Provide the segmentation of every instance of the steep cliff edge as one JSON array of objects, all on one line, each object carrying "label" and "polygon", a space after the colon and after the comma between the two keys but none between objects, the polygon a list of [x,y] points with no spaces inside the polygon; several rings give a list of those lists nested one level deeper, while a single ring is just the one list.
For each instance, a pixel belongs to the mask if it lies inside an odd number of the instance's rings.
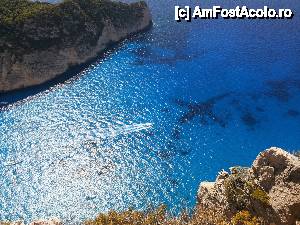
[{"label": "steep cliff edge", "polygon": [[67,0],[58,4],[53,4],[37,2],[31,2],[27,0],[2,0],[0,3],[0,92],[4,92],[40,84],[50,80],[63,73],[71,66],[83,63],[95,57],[112,43],[117,42],[132,34],[143,30],[151,25],[151,15],[146,3],[142,1],[136,3],[128,4],[106,0]]},{"label": "steep cliff edge", "polygon": [[[215,182],[202,182],[198,192],[198,211],[205,210],[209,210],[219,215],[223,215],[225,219],[237,221],[250,215],[261,218],[263,222],[256,222],[252,224],[262,224],[293,225],[300,220],[300,158],[290,154],[278,148],[271,148],[259,154],[251,168],[238,168],[240,167],[231,168],[231,174],[224,171],[221,172]],[[235,223],[238,224],[247,224],[245,223]]]},{"label": "steep cliff edge", "polygon": [[[220,172],[215,182],[201,182],[198,192],[198,202],[191,215],[184,213],[180,216],[175,218],[167,213],[165,205],[152,210],[144,212],[130,209],[122,212],[111,211],[105,214],[101,213],[95,218],[81,223],[87,225],[161,225],[270,225],[300,225],[300,155],[293,155],[279,148],[271,148],[258,155],[251,168],[233,167],[230,174],[224,171]],[[63,225],[64,223],[57,219],[51,219],[49,220],[36,220],[28,225]],[[24,225],[24,222],[0,222],[0,225]]]}]

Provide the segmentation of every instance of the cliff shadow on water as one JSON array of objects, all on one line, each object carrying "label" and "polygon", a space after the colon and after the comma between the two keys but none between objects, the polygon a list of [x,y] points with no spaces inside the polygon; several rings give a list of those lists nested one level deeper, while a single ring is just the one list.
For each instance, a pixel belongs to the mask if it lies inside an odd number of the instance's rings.
[{"label": "cliff shadow on water", "polygon": [[0,6],[0,108],[6,106],[48,89],[54,85],[64,82],[85,69],[91,64],[103,57],[103,53],[109,49],[114,51],[118,48],[116,44],[150,28],[152,24],[152,19],[150,11],[146,3],[142,1],[128,4],[124,3],[111,1],[91,0],[83,1],[75,0],[65,1],[55,4],[40,2],[34,2],[27,0],[2,0]]},{"label": "cliff shadow on water", "polygon": [[[85,62],[80,64],[72,65],[68,68],[68,70],[51,80],[38,85],[10,91],[6,92],[0,93],[0,111],[5,109],[8,106],[24,100],[30,97],[33,97],[38,94],[48,90],[56,86],[61,85],[67,82],[72,82],[84,75],[84,71],[89,68],[93,64],[97,64],[122,48],[123,45],[128,41],[132,41],[138,39],[140,35],[146,35],[144,34],[140,34],[136,33],[131,35],[127,38],[119,42],[110,42],[105,50],[101,51],[94,57]],[[151,32],[152,26],[150,26],[143,30],[144,33]]]}]

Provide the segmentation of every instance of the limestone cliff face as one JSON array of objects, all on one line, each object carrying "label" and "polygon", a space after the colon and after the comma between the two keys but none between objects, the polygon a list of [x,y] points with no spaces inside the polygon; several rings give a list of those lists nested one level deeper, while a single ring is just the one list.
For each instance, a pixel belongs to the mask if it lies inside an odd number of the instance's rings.
[{"label": "limestone cliff face", "polygon": [[[20,47],[16,47],[13,45],[22,43],[24,40],[19,35],[16,43],[10,43],[6,40],[2,41],[2,53],[0,50],[0,92],[4,92],[31,86],[40,84],[50,80],[63,73],[71,66],[83,63],[95,57],[112,43],[117,42],[132,34],[143,30],[151,25],[151,15],[146,3],[141,2],[128,5],[121,3],[113,3],[118,6],[114,13],[118,14],[118,19],[104,13],[105,9],[101,11],[102,14],[96,18],[97,14],[82,13],[84,6],[80,6],[76,3],[72,12],[75,18],[74,21],[74,26],[70,20],[67,24],[57,28],[55,24],[47,25],[49,22],[49,16],[47,17],[45,25],[35,19],[30,18],[25,20],[20,28],[16,26],[15,30],[19,29],[18,33],[25,33],[29,43],[36,44],[33,48],[30,44]],[[59,18],[64,22],[69,18]],[[84,20],[78,22],[78,17]],[[94,15],[96,19],[89,19]],[[82,26],[76,25],[82,23]],[[106,4],[111,4],[107,1]]]},{"label": "limestone cliff face", "polygon": [[257,158],[254,162],[251,168],[231,168],[231,174],[222,171],[215,182],[202,182],[198,192],[198,203],[200,210],[210,210],[220,215],[224,215],[230,221],[234,215],[243,210],[249,211],[253,215],[262,218],[264,222],[268,224],[287,225],[292,225],[300,222],[300,158],[290,154],[278,148],[271,148],[259,154]]}]

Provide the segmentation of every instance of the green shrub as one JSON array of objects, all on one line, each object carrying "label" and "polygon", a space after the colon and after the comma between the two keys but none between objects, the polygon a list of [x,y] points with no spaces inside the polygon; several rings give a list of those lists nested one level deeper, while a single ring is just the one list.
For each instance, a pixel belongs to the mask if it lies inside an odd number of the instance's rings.
[{"label": "green shrub", "polygon": [[252,178],[248,169],[240,169],[235,173],[230,175],[225,181],[225,194],[228,201],[231,207],[239,211],[244,210],[251,210],[254,202],[258,202],[264,205],[269,205],[269,198],[268,194],[255,183],[253,178]]},{"label": "green shrub", "polygon": [[128,4],[106,0],[66,0],[58,4],[54,4],[38,2],[34,2],[27,0],[0,0],[0,52],[7,50],[20,54],[29,52],[33,50],[46,49],[52,46],[76,46],[82,43],[90,44],[90,46],[95,46],[99,37],[102,33],[105,21],[110,21],[114,26],[119,27],[127,26],[138,21],[142,14],[145,3],[140,3]]},{"label": "green shrub", "polygon": [[270,199],[268,195],[265,191],[258,187],[252,191],[251,196],[254,199],[266,205],[267,205],[271,204],[269,203],[269,199]]}]

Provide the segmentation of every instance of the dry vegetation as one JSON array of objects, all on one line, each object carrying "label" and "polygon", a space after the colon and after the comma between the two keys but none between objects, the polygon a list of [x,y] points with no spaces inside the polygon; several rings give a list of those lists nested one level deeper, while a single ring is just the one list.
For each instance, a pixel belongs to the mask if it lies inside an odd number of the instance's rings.
[{"label": "dry vegetation", "polygon": [[269,195],[257,185],[251,177],[247,168],[235,167],[233,173],[226,179],[225,184],[226,196],[227,200],[236,213],[230,218],[217,212],[201,208],[197,205],[193,213],[184,212],[178,217],[173,217],[167,213],[166,206],[161,206],[156,209],[145,212],[132,210],[121,212],[112,211],[106,214],[100,213],[95,219],[86,221],[84,225],[256,225],[265,224],[262,218],[258,217],[251,206],[256,202],[267,207],[269,204]]},{"label": "dry vegetation", "polygon": [[112,211],[106,214],[100,213],[95,219],[86,221],[83,225],[257,225],[264,224],[262,220],[254,216],[248,211],[244,210],[239,212],[229,221],[223,216],[217,213],[210,211],[198,209],[190,216],[188,213],[184,212],[178,217],[173,217],[168,214],[165,206],[160,206],[155,210],[147,212],[137,211],[133,210],[129,210],[124,212],[120,212]]},{"label": "dry vegetation", "polygon": [[[257,201],[261,204],[267,207],[269,203],[269,198],[266,192],[261,189],[250,177],[247,169],[236,167],[233,172],[225,181],[226,198],[236,213],[230,218],[217,212],[201,208],[197,204],[193,212],[183,211],[180,216],[176,217],[169,214],[166,206],[162,205],[154,209],[150,209],[146,211],[140,211],[131,209],[122,212],[112,211],[105,213],[100,213],[96,218],[85,221],[83,225],[259,225],[266,224],[262,218],[258,217],[252,208],[252,204]],[[0,225],[16,225],[8,222],[2,223],[0,221]]]}]

